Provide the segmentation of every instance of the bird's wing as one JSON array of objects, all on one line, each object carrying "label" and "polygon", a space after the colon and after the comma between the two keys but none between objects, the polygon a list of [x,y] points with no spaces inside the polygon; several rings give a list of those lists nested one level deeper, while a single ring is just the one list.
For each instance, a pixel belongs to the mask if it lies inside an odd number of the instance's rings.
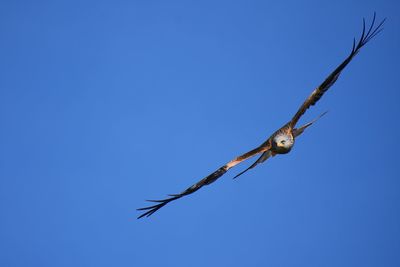
[{"label": "bird's wing", "polygon": [[137,209],[140,211],[146,211],[137,218],[148,217],[161,208],[170,202],[195,192],[205,185],[209,185],[215,181],[224,174],[231,168],[251,157],[255,156],[257,154],[261,153],[270,149],[271,145],[268,138],[268,140],[260,146],[236,158],[229,162],[195,184],[191,186],[182,192],[178,194],[169,195],[170,197],[165,199],[159,200],[149,200],[147,201],[159,203],[152,206]]},{"label": "bird's wing", "polygon": [[268,150],[263,153],[262,154],[255,162],[243,171],[236,175],[233,179],[235,179],[254,167],[259,164],[262,163],[268,159],[272,154],[271,150]]},{"label": "bird's wing", "polygon": [[374,27],[376,15],[374,12],[373,20],[368,30],[366,31],[365,23],[365,19],[363,19],[363,29],[361,37],[357,44],[355,38],[353,41],[353,47],[351,52],[349,56],[328,76],[322,84],[317,87],[305,101],[301,106],[290,122],[292,129],[296,124],[300,118],[310,106],[314,105],[331,86],[335,83],[339,76],[342,71],[355,56],[364,45],[366,44],[380,32],[382,31],[382,27],[385,19],[382,20],[378,25],[379,26]]}]

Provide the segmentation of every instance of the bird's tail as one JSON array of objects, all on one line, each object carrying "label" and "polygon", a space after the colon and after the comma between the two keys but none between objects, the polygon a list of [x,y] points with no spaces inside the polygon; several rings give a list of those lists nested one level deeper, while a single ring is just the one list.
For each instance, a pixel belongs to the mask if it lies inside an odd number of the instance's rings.
[{"label": "bird's tail", "polygon": [[293,136],[296,137],[300,135],[304,132],[304,130],[310,126],[323,116],[329,111],[326,111],[320,115],[316,118],[310,122],[298,128],[293,129]]}]

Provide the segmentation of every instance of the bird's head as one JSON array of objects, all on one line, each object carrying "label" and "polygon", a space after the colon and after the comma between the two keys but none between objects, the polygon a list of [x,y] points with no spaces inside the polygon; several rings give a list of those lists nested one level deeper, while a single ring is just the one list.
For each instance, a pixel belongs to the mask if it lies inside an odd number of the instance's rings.
[{"label": "bird's head", "polygon": [[293,136],[284,134],[282,134],[274,137],[272,141],[272,147],[276,152],[281,154],[288,153],[291,149],[294,143],[294,139]]}]

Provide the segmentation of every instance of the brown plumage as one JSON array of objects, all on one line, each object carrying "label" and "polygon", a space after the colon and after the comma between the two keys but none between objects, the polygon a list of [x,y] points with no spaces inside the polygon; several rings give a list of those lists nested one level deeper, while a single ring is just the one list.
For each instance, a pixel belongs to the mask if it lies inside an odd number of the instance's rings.
[{"label": "brown plumage", "polygon": [[195,184],[178,194],[168,195],[171,197],[160,200],[147,200],[158,204],[138,209],[140,211],[146,211],[137,218],[148,217],[161,208],[170,202],[195,192],[204,186],[212,183],[227,172],[230,169],[242,162],[256,155],[261,153],[261,156],[251,165],[246,169],[235,176],[236,178],[259,164],[264,162],[270,157],[279,154],[284,154],[289,153],[294,144],[295,138],[302,134],[306,128],[310,126],[327,112],[322,114],[317,118],[310,122],[298,128],[295,128],[296,124],[309,107],[315,104],[323,95],[336,81],[342,71],[357,54],[361,48],[380,32],[385,19],[383,20],[374,28],[376,15],[374,14],[371,25],[366,32],[365,21],[363,18],[363,30],[359,41],[356,43],[354,38],[353,45],[350,55],[325,79],[325,81],[314,90],[301,106],[291,120],[273,134],[262,144],[256,148],[232,160]]}]

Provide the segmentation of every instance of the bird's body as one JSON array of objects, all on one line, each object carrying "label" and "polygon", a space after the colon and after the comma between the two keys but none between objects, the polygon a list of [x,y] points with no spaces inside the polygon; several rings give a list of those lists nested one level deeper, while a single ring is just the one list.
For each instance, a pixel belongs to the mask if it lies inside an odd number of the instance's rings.
[{"label": "bird's body", "polygon": [[271,147],[270,149],[273,155],[276,154],[286,154],[290,152],[293,146],[295,141],[295,137],[293,135],[293,129],[289,126],[291,125],[285,125],[280,129],[276,132],[275,132],[271,138]]},{"label": "bird's body", "polygon": [[168,195],[171,197],[160,200],[148,200],[157,204],[137,210],[146,211],[137,218],[149,216],[170,202],[195,192],[204,186],[212,183],[227,172],[230,169],[242,162],[256,155],[261,154],[257,160],[246,169],[235,176],[236,178],[269,158],[279,154],[286,154],[290,152],[293,147],[296,138],[302,134],[304,130],[313,124],[317,120],[327,112],[322,114],[317,118],[301,127],[295,128],[300,118],[306,111],[310,107],[315,104],[322,96],[336,81],[342,71],[355,56],[363,46],[367,43],[381,31],[384,20],[374,28],[375,18],[374,14],[373,20],[367,32],[365,26],[365,22],[363,19],[363,31],[360,39],[357,44],[354,38],[352,52],[325,80],[322,84],[317,87],[304,102],[290,121],[271,135],[266,141],[256,148],[232,160],[198,182],[188,188],[179,194]]}]

